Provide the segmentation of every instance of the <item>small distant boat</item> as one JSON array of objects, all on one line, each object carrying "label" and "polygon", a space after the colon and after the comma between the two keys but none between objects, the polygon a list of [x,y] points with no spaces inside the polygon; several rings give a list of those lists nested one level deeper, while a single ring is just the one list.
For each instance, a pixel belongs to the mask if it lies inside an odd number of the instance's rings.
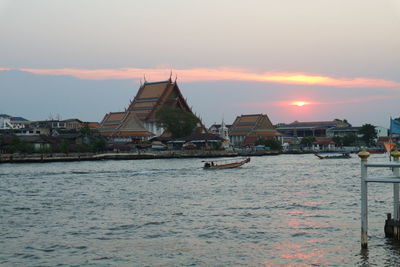
[{"label": "small distant boat", "polygon": [[[205,162],[204,167],[204,169],[211,169],[209,170],[216,169],[223,169],[240,167],[246,163],[250,162],[250,158],[242,158],[242,160],[240,161],[236,161],[239,159],[232,159],[216,160],[202,161]],[[217,162],[218,162],[218,164],[214,163]]]},{"label": "small distant boat", "polygon": [[330,153],[326,155],[322,155],[317,153],[313,154],[316,156],[320,159],[346,159],[351,158],[350,153],[348,152],[342,152],[338,153]]}]

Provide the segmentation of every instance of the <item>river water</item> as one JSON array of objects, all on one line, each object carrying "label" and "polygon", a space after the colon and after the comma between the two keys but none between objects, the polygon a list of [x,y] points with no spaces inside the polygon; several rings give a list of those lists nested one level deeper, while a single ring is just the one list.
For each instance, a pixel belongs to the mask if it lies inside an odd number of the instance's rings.
[{"label": "river water", "polygon": [[[369,189],[369,250],[361,252],[360,247],[360,170],[358,157],[354,154],[351,159],[319,160],[313,155],[281,155],[252,158],[251,162],[240,168],[214,171],[202,169],[201,159],[180,159],[80,162],[31,164],[0,164],[0,266],[288,266],[374,266],[400,266],[400,245],[385,238],[383,230],[386,213],[392,211],[392,184],[370,184]],[[390,175],[390,169],[371,169],[368,175],[375,176]],[[388,161],[387,156],[371,156],[369,161]]]}]

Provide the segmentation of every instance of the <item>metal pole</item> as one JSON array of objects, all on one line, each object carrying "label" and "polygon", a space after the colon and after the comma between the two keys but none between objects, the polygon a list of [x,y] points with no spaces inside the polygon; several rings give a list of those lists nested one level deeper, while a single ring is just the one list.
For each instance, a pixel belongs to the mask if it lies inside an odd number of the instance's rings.
[{"label": "metal pole", "polygon": [[367,168],[365,165],[367,162],[369,155],[368,151],[362,150],[358,155],[361,159],[361,248],[365,250],[368,246],[368,196],[367,198],[368,191],[366,179],[367,177]]},{"label": "metal pole", "polygon": [[[393,186],[393,217],[395,220],[399,220],[399,185],[398,183],[394,183]],[[397,149],[390,154],[393,156],[394,162],[398,163],[399,161],[400,153]],[[393,169],[393,173],[395,177],[400,177],[399,173],[399,169],[400,168],[396,167]]]}]

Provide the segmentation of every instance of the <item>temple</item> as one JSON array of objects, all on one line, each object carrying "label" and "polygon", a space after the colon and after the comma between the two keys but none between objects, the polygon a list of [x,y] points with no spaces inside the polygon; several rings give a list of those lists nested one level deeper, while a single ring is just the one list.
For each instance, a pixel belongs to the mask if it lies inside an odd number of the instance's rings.
[{"label": "temple", "polygon": [[145,128],[142,123],[133,112],[127,111],[125,112],[111,112],[106,114],[101,123],[99,131],[102,135],[110,138],[115,142],[130,142],[135,141],[146,140],[154,135]]},{"label": "temple", "polygon": [[[153,136],[168,135],[163,128],[157,125],[156,112],[163,107],[167,106],[181,109],[188,112],[193,113],[183,96],[176,82],[169,79],[165,81],[155,82],[144,82],[139,89],[135,97],[131,102],[127,110],[123,112],[112,112],[105,115],[100,125],[100,131],[103,135],[111,137],[116,141],[123,141],[127,142],[135,140],[146,140]],[[205,132],[205,128],[202,123],[198,123],[198,132]]]},{"label": "temple", "polygon": [[269,119],[267,115],[263,114],[251,114],[249,115],[244,115],[238,116],[232,125],[229,131],[230,140],[231,144],[235,145],[250,146],[254,146],[256,141],[259,139],[270,139],[280,137],[281,135],[275,128]]}]

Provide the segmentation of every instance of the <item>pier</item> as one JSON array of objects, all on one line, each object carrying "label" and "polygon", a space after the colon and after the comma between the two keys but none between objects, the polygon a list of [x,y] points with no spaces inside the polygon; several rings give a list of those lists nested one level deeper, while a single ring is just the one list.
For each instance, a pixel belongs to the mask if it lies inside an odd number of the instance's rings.
[{"label": "pier", "polygon": [[[394,160],[393,162],[383,163],[378,163],[368,162],[369,152],[365,151],[361,151],[358,155],[361,160],[361,247],[364,249],[368,248],[368,183],[393,183],[393,218],[389,213],[385,225],[385,235],[388,237],[392,237],[396,239],[400,239],[399,197],[399,193],[400,173],[399,174],[400,164],[399,160],[400,156],[400,152],[396,149],[391,155]],[[368,177],[368,168],[392,168],[393,172],[393,177]]]}]

